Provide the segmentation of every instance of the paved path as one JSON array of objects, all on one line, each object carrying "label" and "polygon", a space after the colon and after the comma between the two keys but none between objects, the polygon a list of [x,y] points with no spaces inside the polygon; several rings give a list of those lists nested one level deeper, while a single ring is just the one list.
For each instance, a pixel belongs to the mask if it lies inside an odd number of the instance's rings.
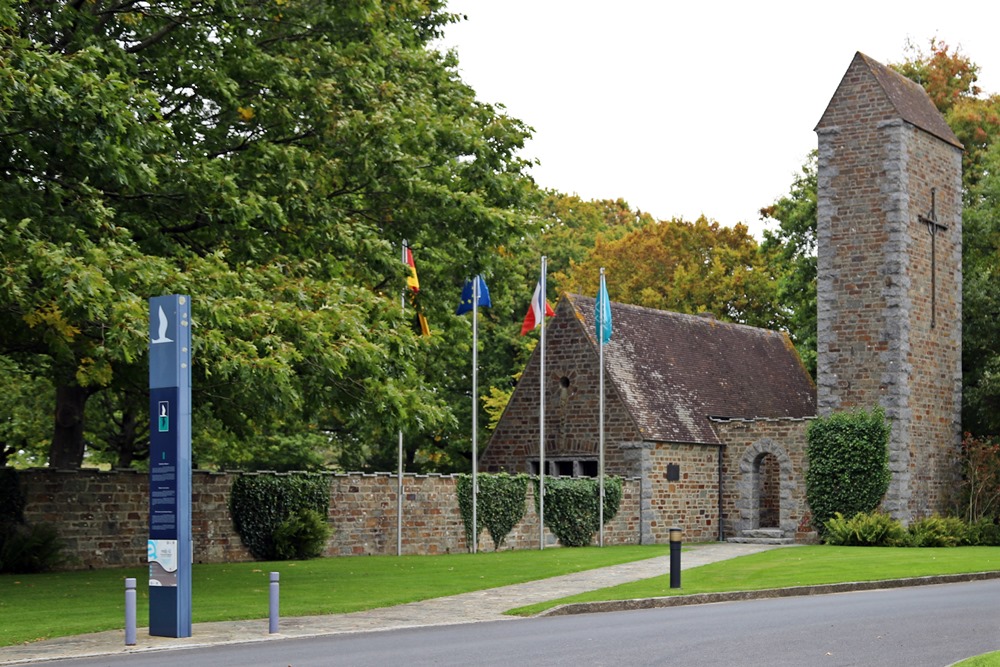
[{"label": "paved path", "polygon": [[[268,620],[198,623],[193,626],[193,636],[188,638],[150,637],[146,628],[138,629],[136,647],[125,647],[123,630],[94,633],[0,648],[0,666],[63,658],[121,654],[144,651],[301,637],[489,621],[517,620],[503,614],[506,610],[588,591],[665,574],[669,571],[669,556],[655,558],[520,584],[355,613],[281,619],[278,634],[268,634]],[[719,543],[692,546],[682,553],[682,569],[776,548],[771,546]]]}]

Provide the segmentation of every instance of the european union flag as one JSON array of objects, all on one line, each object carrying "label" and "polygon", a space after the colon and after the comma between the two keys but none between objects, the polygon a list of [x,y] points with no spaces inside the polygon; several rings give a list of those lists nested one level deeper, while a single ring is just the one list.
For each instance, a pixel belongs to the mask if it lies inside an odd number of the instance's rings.
[{"label": "european union flag", "polygon": [[[469,312],[473,309],[473,284],[472,280],[467,280],[462,290],[461,301],[456,311],[459,315]],[[477,305],[480,307],[492,307],[491,300],[487,286],[481,275],[477,275],[475,279],[478,283],[478,301]]]}]

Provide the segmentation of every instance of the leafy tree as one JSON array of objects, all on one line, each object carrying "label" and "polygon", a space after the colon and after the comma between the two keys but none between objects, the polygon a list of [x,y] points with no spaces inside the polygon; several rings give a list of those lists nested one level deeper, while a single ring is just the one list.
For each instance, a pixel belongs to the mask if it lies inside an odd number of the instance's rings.
[{"label": "leafy tree", "polygon": [[980,435],[1000,433],[1000,338],[997,334],[997,323],[1000,318],[1000,218],[1000,144],[993,144],[984,157],[985,176],[969,189],[963,219],[963,331],[962,335],[963,369],[963,429]]},{"label": "leafy tree", "polygon": [[817,152],[813,151],[794,180],[789,193],[760,211],[761,219],[777,221],[777,229],[765,228],[763,235],[762,251],[770,257],[779,274],[777,293],[777,300],[785,311],[790,335],[804,364],[814,378],[816,371],[817,318],[816,280],[817,276],[817,239],[816,235],[817,213]]},{"label": "leafy tree", "polygon": [[0,356],[0,383],[5,389],[0,395],[0,468],[6,465],[29,465],[43,462],[47,453],[51,434],[50,407],[54,398],[51,384],[43,377],[33,376],[8,357]]},{"label": "leafy tree", "polygon": [[725,320],[772,328],[784,326],[784,315],[776,304],[777,278],[745,225],[726,227],[702,217],[692,223],[679,220],[651,222],[614,240],[607,240],[599,234],[595,248],[581,262],[572,262],[568,271],[554,275],[561,288],[572,292],[595,293],[600,267],[606,267],[612,298],[616,301],[660,309],[691,313],[708,311]]},{"label": "leafy tree", "polygon": [[[655,221],[650,214],[631,209],[628,203],[623,200],[583,200],[578,196],[549,191],[542,202],[539,216],[543,225],[541,233],[529,240],[522,252],[535,262],[533,266],[537,275],[537,258],[546,254],[550,273],[557,277],[569,269],[572,263],[583,261],[592,250],[598,239],[613,240]],[[553,293],[565,291],[555,282]]]},{"label": "leafy tree", "polygon": [[431,277],[428,297],[457,292],[466,273],[492,272],[497,248],[523,235],[522,207],[535,195],[518,152],[529,132],[523,124],[480,102],[456,74],[456,57],[430,49],[430,42],[452,18],[438,1],[385,3],[378,0],[260,4],[236,0],[63,3],[0,1],[0,186],[3,269],[0,279],[0,353],[50,380],[56,408],[49,460],[55,466],[80,466],[87,442],[84,416],[97,413],[107,420],[90,446],[118,452],[119,462],[142,456],[145,436],[135,431],[135,409],[143,403],[148,295],[189,292],[193,299],[196,458],[205,463],[213,454],[250,438],[325,435],[345,458],[362,443],[378,443],[409,423],[429,432],[457,422],[433,383],[450,365],[427,373],[425,364],[462,330],[443,304],[427,312],[445,330],[430,343],[414,335],[396,297],[404,285],[397,243],[404,237],[426,252],[421,278]]},{"label": "leafy tree", "polygon": [[967,188],[973,186],[987,171],[983,163],[986,151],[1000,136],[1000,95],[981,96],[982,90],[977,84],[980,67],[958,49],[952,50],[947,43],[932,38],[929,54],[910,42],[907,46],[908,56],[901,64],[889,65],[897,71],[923,86],[934,103],[965,148],[963,155],[963,180]]}]

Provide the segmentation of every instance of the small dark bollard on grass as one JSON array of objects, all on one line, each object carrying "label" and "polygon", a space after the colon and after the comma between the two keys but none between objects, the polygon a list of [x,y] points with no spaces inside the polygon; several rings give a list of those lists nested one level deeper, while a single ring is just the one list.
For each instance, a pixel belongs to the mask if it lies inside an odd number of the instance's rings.
[{"label": "small dark bollard on grass", "polygon": [[674,527],[669,529],[670,553],[670,564],[669,568],[670,576],[670,588],[681,588],[681,551],[683,534],[682,529]]}]

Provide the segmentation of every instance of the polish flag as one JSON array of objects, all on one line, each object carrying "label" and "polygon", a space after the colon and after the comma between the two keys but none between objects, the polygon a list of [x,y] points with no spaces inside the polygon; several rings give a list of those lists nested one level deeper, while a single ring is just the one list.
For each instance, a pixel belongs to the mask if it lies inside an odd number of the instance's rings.
[{"label": "polish flag", "polygon": [[[524,319],[521,331],[521,335],[525,335],[534,328],[538,327],[541,321],[542,299],[540,281],[536,286],[530,306]],[[548,316],[554,316],[554,311],[546,299],[545,304],[545,314]]]}]

